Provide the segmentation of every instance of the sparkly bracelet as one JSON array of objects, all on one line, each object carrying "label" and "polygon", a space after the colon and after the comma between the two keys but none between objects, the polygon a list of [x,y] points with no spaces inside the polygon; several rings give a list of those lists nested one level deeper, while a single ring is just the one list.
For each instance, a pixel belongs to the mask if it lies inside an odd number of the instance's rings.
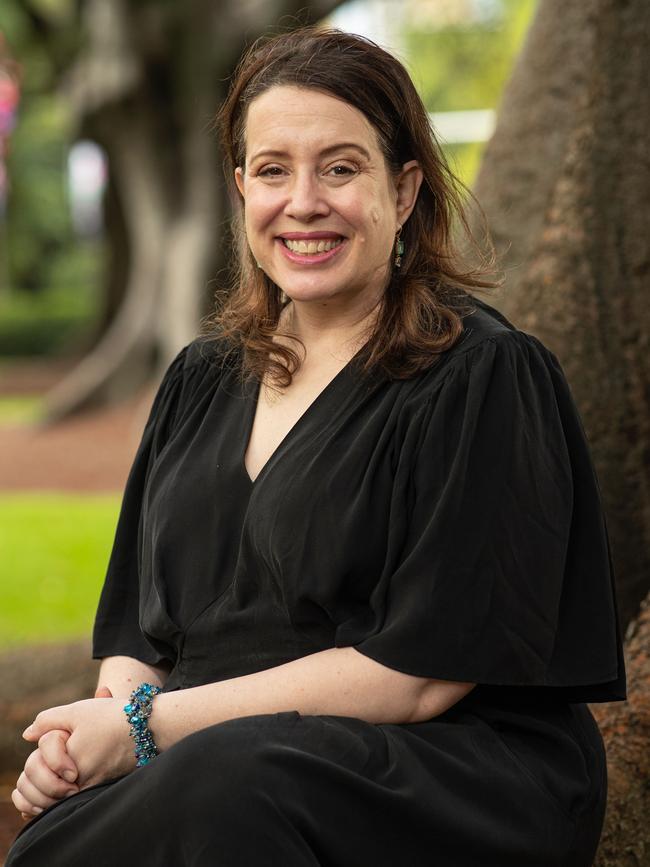
[{"label": "sparkly bracelet", "polygon": [[152,711],[153,698],[162,691],[160,687],[145,682],[139,685],[130,695],[130,703],[123,707],[130,725],[129,735],[135,740],[136,767],[142,767],[159,754],[148,726],[147,721]]}]

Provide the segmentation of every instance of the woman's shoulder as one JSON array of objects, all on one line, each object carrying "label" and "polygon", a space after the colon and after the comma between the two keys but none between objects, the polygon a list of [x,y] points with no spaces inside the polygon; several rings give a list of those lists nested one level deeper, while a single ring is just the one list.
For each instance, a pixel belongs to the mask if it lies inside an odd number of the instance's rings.
[{"label": "woman's shoulder", "polygon": [[204,395],[213,392],[228,373],[236,368],[236,354],[225,341],[209,335],[198,335],[178,351],[166,369],[158,389],[156,400],[157,404],[172,401],[177,408],[176,413],[181,412],[183,407],[194,403]]},{"label": "woman's shoulder", "polygon": [[211,383],[222,378],[226,374],[238,369],[241,353],[238,347],[218,335],[203,335],[197,336],[180,349],[168,368],[167,375],[184,380],[196,382],[200,380]]},{"label": "woman's shoulder", "polygon": [[497,309],[481,299],[474,296],[472,300],[473,309],[463,317],[463,331],[454,345],[442,354],[440,368],[454,367],[455,362],[476,363],[481,357],[492,358],[496,355],[512,354],[541,355],[557,363],[557,359],[548,347],[536,336],[518,328]]},{"label": "woman's shoulder", "polygon": [[226,365],[231,365],[239,354],[238,350],[232,343],[219,335],[202,334],[195,337],[192,341],[182,348],[179,354],[182,358],[184,371],[197,367],[203,367],[207,370],[220,369]]},{"label": "woman's shoulder", "polygon": [[478,348],[485,348],[489,345],[495,343],[505,346],[515,345],[529,342],[531,338],[536,343],[540,343],[532,335],[520,330],[496,308],[473,295],[471,302],[473,308],[463,318],[463,330],[458,340],[443,356],[449,361],[461,356]]},{"label": "woman's shoulder", "polygon": [[558,376],[563,377],[563,372],[557,357],[535,336],[519,329],[498,310],[484,301],[473,296],[471,300],[472,308],[463,318],[463,330],[454,344],[440,355],[432,366],[416,376],[407,387],[410,405],[414,400],[421,404],[437,399],[444,388],[465,390],[472,379],[476,383],[483,382],[486,388],[491,381],[492,387],[508,391],[521,386],[522,372],[526,370],[525,380],[530,378],[543,387],[551,384],[550,380]]}]

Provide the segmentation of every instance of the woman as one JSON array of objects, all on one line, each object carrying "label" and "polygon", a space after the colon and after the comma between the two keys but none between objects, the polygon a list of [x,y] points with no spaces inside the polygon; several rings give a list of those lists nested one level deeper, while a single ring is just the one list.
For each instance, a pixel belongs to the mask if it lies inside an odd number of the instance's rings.
[{"label": "woman", "polygon": [[[13,803],[33,819],[15,840],[7,865],[304,865],[588,867],[596,851],[606,803],[605,757],[601,736],[585,703],[625,698],[625,681],[606,528],[584,431],[557,358],[546,348],[468,292],[493,285],[478,272],[463,272],[451,243],[451,221],[462,209],[416,91],[402,65],[377,46],[354,35],[308,28],[256,43],[241,63],[219,119],[230,177],[241,209],[236,287],[217,318],[216,339],[198,338],[180,352],[163,378],[130,475],[95,625],[93,656],[102,659],[97,697],[40,713],[25,737],[38,744],[18,782]],[[146,705],[152,760],[137,769],[123,705],[142,681],[163,687]]]}]

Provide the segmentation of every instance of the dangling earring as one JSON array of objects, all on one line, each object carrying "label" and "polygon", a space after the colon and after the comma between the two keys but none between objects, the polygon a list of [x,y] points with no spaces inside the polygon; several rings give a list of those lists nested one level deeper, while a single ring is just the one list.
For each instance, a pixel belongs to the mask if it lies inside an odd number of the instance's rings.
[{"label": "dangling earring", "polygon": [[402,226],[400,226],[397,231],[395,238],[395,253],[394,264],[396,268],[400,268],[405,248],[403,240],[401,238]]}]

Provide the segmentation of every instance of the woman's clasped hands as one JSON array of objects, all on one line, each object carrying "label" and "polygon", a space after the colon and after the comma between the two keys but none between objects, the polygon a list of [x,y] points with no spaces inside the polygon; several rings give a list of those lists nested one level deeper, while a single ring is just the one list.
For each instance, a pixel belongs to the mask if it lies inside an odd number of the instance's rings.
[{"label": "woman's clasped hands", "polygon": [[39,744],[29,757],[12,793],[12,801],[25,819],[30,819],[51,805],[90,786],[125,775],[135,769],[136,763],[133,746],[123,708],[125,699],[114,698],[108,687],[98,687],[94,698],[80,701],[42,711],[23,733],[24,739]]}]

